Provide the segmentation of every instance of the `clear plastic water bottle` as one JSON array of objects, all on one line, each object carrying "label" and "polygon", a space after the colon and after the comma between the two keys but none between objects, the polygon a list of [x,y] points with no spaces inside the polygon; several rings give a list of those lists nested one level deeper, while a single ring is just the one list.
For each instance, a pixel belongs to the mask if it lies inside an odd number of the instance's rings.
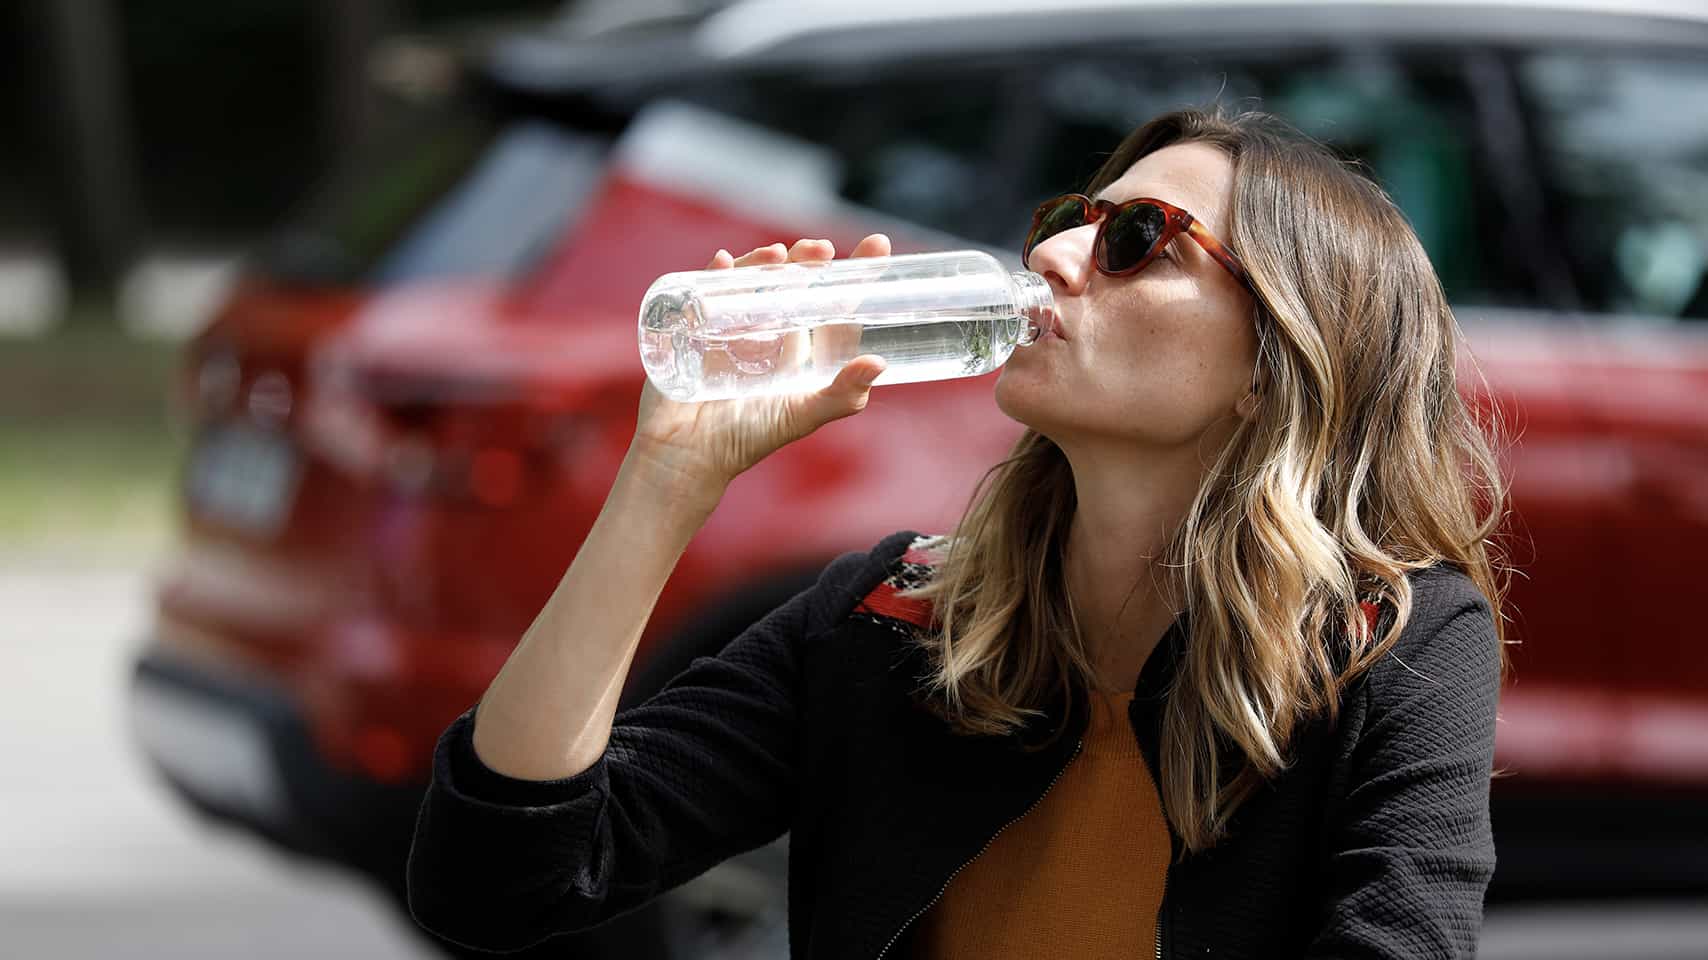
[{"label": "clear plastic water bottle", "polygon": [[639,321],[640,351],[645,372],[660,392],[677,401],[701,401],[736,397],[816,391],[829,383],[847,362],[863,354],[880,354],[887,364],[876,385],[983,375],[1003,364],[1017,347],[1031,344],[1054,324],[1054,301],[1047,282],[1035,272],[1011,272],[995,258],[978,250],[949,252],[798,262],[666,274],[653,282],[642,303]]}]

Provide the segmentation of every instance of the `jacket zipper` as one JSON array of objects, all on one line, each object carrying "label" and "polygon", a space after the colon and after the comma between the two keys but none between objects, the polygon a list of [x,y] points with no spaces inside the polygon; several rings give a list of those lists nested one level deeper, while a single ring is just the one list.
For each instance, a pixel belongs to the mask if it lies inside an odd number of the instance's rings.
[{"label": "jacket zipper", "polygon": [[1079,755],[1083,746],[1083,737],[1080,737],[1069,760],[1059,769],[1046,788],[1021,814],[1004,823],[973,856],[955,868],[930,901],[906,920],[880,951],[875,960],[883,960],[889,951],[913,923],[939,901],[956,876],[986,851],[1007,828],[1022,819],[1040,805],[1062,776]]},{"label": "jacket zipper", "polygon": [[1163,880],[1163,895],[1159,903],[1155,925],[1154,940],[1155,956],[1156,960],[1163,960],[1163,951],[1162,930],[1168,883],[1168,874],[1171,868],[1166,868]]}]

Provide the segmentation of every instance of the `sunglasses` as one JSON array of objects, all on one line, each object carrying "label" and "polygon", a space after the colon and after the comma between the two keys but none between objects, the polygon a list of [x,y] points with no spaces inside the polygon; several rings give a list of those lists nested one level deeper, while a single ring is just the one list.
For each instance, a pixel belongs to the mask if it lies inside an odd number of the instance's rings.
[{"label": "sunglasses", "polygon": [[1188,212],[1164,201],[1152,198],[1139,198],[1117,204],[1105,199],[1094,200],[1081,194],[1066,194],[1041,203],[1035,210],[1022,255],[1024,265],[1037,245],[1059,233],[1095,222],[1097,227],[1092,256],[1097,270],[1110,277],[1127,277],[1145,268],[1177,237],[1184,234],[1196,241],[1205,251],[1250,290],[1256,291],[1241,261]]}]

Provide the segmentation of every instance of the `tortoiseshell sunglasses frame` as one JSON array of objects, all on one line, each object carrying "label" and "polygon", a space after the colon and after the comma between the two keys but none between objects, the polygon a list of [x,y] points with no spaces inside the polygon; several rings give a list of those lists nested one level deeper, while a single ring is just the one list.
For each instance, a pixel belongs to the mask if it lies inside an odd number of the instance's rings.
[{"label": "tortoiseshell sunglasses frame", "polygon": [[[1096,223],[1097,230],[1093,246],[1093,262],[1099,272],[1109,277],[1126,277],[1137,273],[1153,262],[1159,252],[1181,234],[1189,236],[1243,285],[1256,294],[1250,276],[1240,259],[1187,211],[1160,199],[1143,197],[1117,203],[1104,199],[1094,200],[1082,194],[1069,193],[1044,201],[1035,209],[1022,256],[1022,264],[1027,263],[1032,252],[1042,240],[1034,240],[1045,214],[1067,199],[1080,202],[1083,223]],[[1137,205],[1148,205],[1161,211],[1166,217],[1163,231],[1144,256],[1132,266],[1118,270],[1110,270],[1107,260],[1107,247],[1104,241],[1104,228],[1115,215]]]}]

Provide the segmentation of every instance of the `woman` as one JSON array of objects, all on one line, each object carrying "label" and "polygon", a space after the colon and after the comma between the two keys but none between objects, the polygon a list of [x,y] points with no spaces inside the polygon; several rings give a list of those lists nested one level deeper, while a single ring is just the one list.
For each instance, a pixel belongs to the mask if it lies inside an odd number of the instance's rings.
[{"label": "woman", "polygon": [[[862,356],[817,395],[679,405],[645,389],[636,437],[603,512],[558,589],[479,704],[442,738],[410,861],[411,906],[424,926],[461,943],[511,949],[630,910],[726,858],[790,831],[790,951],[795,957],[1472,956],[1493,859],[1487,803],[1502,655],[1497,572],[1489,544],[1505,499],[1487,442],[1455,391],[1456,324],[1415,234],[1377,186],[1267,116],[1180,111],[1153,120],[1122,142],[1086,191],[1041,205],[1024,255],[1056,293],[1057,329],[1010,359],[995,387],[998,407],[1028,428],[949,538],[901,533],[831,564],[817,583],[613,724],[616,700],[652,604],[677,558],[731,479],[785,443],[863,407],[882,359]],[[715,256],[712,266],[832,257],[827,242]],[[888,241],[872,236],[853,255],[884,255]]]}]

